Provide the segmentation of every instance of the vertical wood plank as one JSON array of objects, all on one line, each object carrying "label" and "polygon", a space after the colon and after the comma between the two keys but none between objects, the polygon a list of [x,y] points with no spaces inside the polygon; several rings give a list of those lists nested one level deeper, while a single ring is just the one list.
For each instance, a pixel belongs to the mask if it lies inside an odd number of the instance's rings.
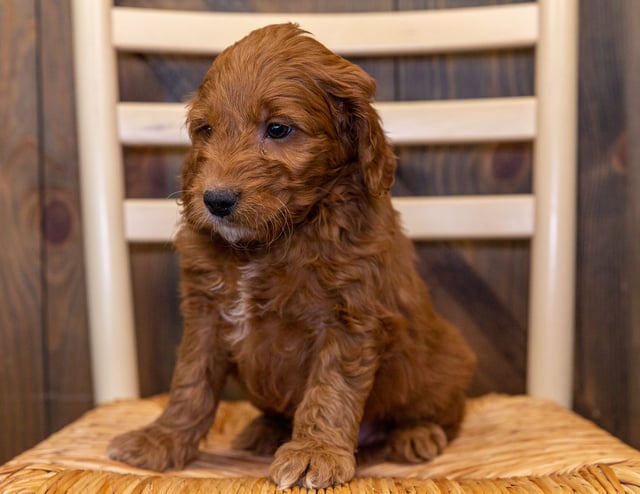
[{"label": "vertical wood plank", "polygon": [[37,16],[34,1],[18,0],[4,0],[0,5],[0,221],[1,228],[0,271],[0,346],[2,353],[0,372],[0,461],[5,460],[37,442],[45,435],[47,428],[45,402],[46,384],[43,373],[42,314],[43,295],[41,281],[42,257],[40,231],[40,180],[38,138],[37,39]]},{"label": "vertical wood plank", "polygon": [[640,358],[640,306],[637,302],[640,298],[640,251],[637,246],[640,233],[640,114],[640,59],[640,32],[637,28],[637,21],[640,17],[640,3],[627,0],[627,11],[624,17],[624,36],[627,53],[625,60],[625,78],[627,82],[625,95],[627,112],[626,118],[628,127],[625,141],[627,145],[627,159],[624,164],[629,178],[629,187],[630,192],[626,228],[626,254],[624,262],[629,278],[628,291],[630,318],[630,334],[627,357],[628,375],[632,376],[629,380],[627,394],[629,401],[625,419],[628,425],[627,441],[640,449]]},{"label": "vertical wood plank", "polygon": [[[73,59],[70,20],[70,2],[66,0],[38,0],[40,17],[40,83],[42,124],[41,144],[43,152],[43,234],[45,262],[43,277],[46,287],[45,319],[47,352],[46,370],[48,378],[49,422],[52,430],[58,429],[91,407],[92,399],[83,258],[76,133],[74,110],[73,75]],[[77,371],[86,368],[86,373]]]},{"label": "vertical wood plank", "polygon": [[638,292],[629,291],[631,287],[638,288],[637,271],[629,262],[637,262],[637,241],[640,225],[633,222],[634,204],[638,205],[638,184],[630,178],[637,176],[637,171],[630,172],[630,168],[639,165],[627,160],[626,143],[639,138],[629,134],[628,116],[637,111],[625,98],[632,92],[638,95],[638,86],[629,86],[631,79],[625,79],[625,61],[638,55],[629,51],[623,36],[624,19],[639,15],[637,1],[600,2],[596,0],[582,0],[580,10],[580,50],[579,71],[581,107],[579,117],[579,206],[578,243],[576,377],[575,406],[578,411],[613,433],[630,441],[629,422],[638,418],[629,416],[629,392],[638,381],[637,353],[631,352],[632,332],[639,329],[631,327],[630,309],[637,304]]}]

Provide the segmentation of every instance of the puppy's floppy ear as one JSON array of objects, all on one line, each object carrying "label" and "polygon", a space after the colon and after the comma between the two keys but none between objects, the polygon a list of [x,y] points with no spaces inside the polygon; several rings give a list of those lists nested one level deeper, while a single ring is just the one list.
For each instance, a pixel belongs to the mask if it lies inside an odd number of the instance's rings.
[{"label": "puppy's floppy ear", "polygon": [[340,57],[334,55],[336,59],[322,84],[325,90],[336,102],[338,110],[337,129],[341,138],[353,148],[361,167],[364,180],[370,194],[378,197],[388,194],[394,179],[396,161],[393,150],[384,133],[377,113],[371,105],[377,84],[364,70]]}]

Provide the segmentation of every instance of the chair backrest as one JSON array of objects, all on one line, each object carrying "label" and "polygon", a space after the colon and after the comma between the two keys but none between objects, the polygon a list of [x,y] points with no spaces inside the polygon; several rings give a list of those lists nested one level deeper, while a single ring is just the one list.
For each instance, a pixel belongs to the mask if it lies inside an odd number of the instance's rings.
[{"label": "chair backrest", "polygon": [[124,199],[121,145],[187,145],[189,141],[183,125],[185,110],[182,104],[119,102],[117,94],[116,51],[215,54],[255,28],[275,22],[295,21],[340,55],[386,56],[523,47],[535,47],[535,96],[469,100],[381,102],[376,104],[389,137],[396,144],[471,143],[491,141],[533,141],[533,193],[520,195],[423,197],[393,199],[409,234],[416,239],[487,238],[531,238],[530,309],[526,391],[571,406],[572,392],[575,244],[577,0],[541,0],[536,3],[454,9],[340,14],[279,14],[191,12],[113,7],[110,0],[72,1],[76,71],[77,121],[79,135],[83,218],[95,398],[97,402],[138,395],[136,357],[127,242],[167,241],[175,233],[178,216],[176,201]]}]

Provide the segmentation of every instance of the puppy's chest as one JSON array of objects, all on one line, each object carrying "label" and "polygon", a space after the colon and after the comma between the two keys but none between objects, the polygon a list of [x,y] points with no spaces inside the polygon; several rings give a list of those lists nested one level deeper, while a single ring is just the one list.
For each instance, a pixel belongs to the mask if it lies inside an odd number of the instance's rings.
[{"label": "puppy's chest", "polygon": [[223,336],[228,348],[229,356],[235,367],[234,372],[254,404],[262,408],[284,413],[292,413],[301,398],[313,358],[322,341],[327,319],[331,317],[331,304],[322,292],[311,288],[316,284],[311,280],[289,276],[284,270],[277,274],[268,269],[264,272],[248,266],[240,271],[232,300],[220,309],[221,316],[227,323],[223,329]]},{"label": "puppy's chest", "polygon": [[292,346],[292,339],[301,339],[312,340],[319,335],[326,318],[330,316],[332,305],[331,298],[320,286],[316,277],[311,273],[301,270],[293,270],[283,266],[258,265],[241,266],[230,298],[220,309],[221,318],[228,323],[224,336],[233,354],[241,353],[243,348],[248,346],[254,351],[260,348],[272,349],[276,347],[286,348]]}]

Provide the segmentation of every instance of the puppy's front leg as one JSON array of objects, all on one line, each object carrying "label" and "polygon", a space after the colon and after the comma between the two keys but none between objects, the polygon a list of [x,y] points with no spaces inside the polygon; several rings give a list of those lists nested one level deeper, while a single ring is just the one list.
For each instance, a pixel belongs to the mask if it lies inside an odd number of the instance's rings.
[{"label": "puppy's front leg", "polygon": [[357,335],[327,331],[323,347],[315,357],[315,363],[308,381],[305,395],[294,416],[292,440],[280,447],[276,453],[270,471],[271,477],[278,486],[284,489],[298,484],[307,488],[322,488],[351,481],[355,472],[355,451],[360,422],[362,418],[364,405],[371,389],[378,364],[378,354],[366,335]]},{"label": "puppy's front leg", "polygon": [[[199,442],[208,430],[213,420],[228,369],[228,362],[224,353],[215,342],[215,321],[210,314],[201,312],[202,308],[212,304],[208,304],[196,303],[199,308],[197,316],[187,310],[183,310],[185,317],[185,330],[172,380],[169,403],[159,418],[147,427],[117,436],[108,447],[108,456],[112,459],[120,461],[142,468],[161,471],[171,467],[181,468],[196,456]],[[183,307],[187,306],[194,300],[184,300]]]}]

